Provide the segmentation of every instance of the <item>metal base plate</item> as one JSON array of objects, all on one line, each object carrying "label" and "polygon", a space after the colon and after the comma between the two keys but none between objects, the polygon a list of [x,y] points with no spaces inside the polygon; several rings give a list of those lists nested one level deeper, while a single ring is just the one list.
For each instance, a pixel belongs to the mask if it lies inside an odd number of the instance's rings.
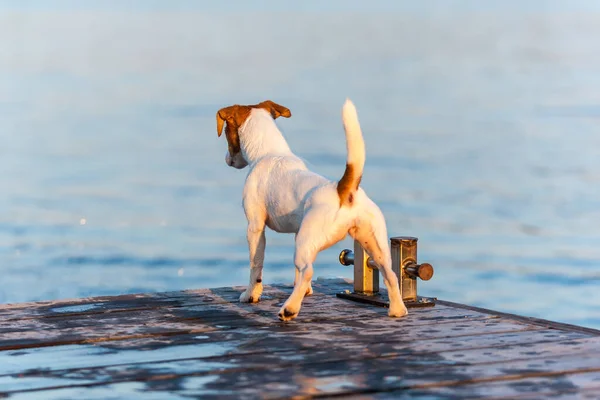
[{"label": "metal base plate", "polygon": [[[389,303],[385,297],[380,294],[368,295],[362,294],[346,291],[342,292],[336,293],[336,297],[358,302],[361,303],[373,305],[381,307],[389,308]],[[405,301],[406,308],[427,307],[431,307],[435,306],[437,298],[425,297],[418,296],[416,301]]]}]

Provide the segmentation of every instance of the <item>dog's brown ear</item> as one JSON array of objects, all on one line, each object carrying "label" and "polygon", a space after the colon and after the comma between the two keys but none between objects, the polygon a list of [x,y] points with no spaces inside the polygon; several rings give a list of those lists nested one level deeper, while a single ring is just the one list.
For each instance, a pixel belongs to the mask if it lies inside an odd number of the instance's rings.
[{"label": "dog's brown ear", "polygon": [[258,104],[250,106],[244,105],[234,105],[220,109],[216,114],[217,128],[217,132],[219,137],[221,136],[225,122],[233,127],[237,129],[243,124],[250,114],[252,108],[262,108],[268,111],[274,119],[275,119],[281,116],[288,118],[291,116],[290,110],[285,107],[268,100]]},{"label": "dog's brown ear", "polygon": [[270,100],[266,100],[258,104],[259,107],[268,110],[274,119],[276,119],[281,116],[287,118],[291,117],[291,113],[289,109]]},{"label": "dog's brown ear", "polygon": [[221,136],[223,129],[224,123],[226,122],[236,127],[241,126],[249,114],[250,109],[251,108],[247,106],[234,105],[226,107],[219,110],[216,115],[217,127],[217,132],[219,137]]},{"label": "dog's brown ear", "polygon": [[216,115],[217,129],[218,136],[220,137],[222,133],[224,124],[227,120],[231,119],[233,108],[235,106],[228,106],[230,107],[225,107],[219,110]]}]

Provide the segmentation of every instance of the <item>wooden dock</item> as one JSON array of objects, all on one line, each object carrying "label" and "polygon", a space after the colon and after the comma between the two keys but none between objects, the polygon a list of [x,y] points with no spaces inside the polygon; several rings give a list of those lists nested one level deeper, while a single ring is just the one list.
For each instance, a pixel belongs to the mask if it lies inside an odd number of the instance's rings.
[{"label": "wooden dock", "polygon": [[388,319],[385,309],[338,299],[334,293],[351,288],[351,284],[338,280],[314,281],[315,295],[306,299],[299,317],[291,323],[281,323],[276,312],[292,289],[286,286],[267,287],[259,304],[241,304],[236,301],[242,288],[223,288],[152,294],[128,295],[0,306],[0,396],[12,399],[70,399],[309,398],[313,397],[443,399],[489,398],[530,399],[600,399],[600,331],[488,311],[441,301],[434,307],[411,309],[407,318]]}]

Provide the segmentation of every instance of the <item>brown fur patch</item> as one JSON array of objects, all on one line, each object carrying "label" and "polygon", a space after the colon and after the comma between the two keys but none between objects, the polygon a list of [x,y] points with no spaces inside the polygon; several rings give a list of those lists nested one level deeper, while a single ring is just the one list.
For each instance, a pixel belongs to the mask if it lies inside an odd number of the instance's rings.
[{"label": "brown fur patch", "polygon": [[346,164],[346,168],[343,176],[338,183],[337,188],[338,195],[340,200],[340,206],[347,205],[351,205],[354,199],[352,194],[358,189],[362,176],[356,176],[354,165],[350,164]]},{"label": "brown fur patch", "polygon": [[217,130],[218,136],[221,136],[223,129],[223,125],[225,125],[225,132],[228,145],[229,153],[232,157],[241,151],[240,146],[238,130],[244,123],[250,114],[253,108],[261,108],[267,110],[271,115],[274,120],[281,116],[287,118],[291,117],[291,113],[289,109],[270,100],[267,100],[254,105],[234,105],[220,109],[216,114]]}]

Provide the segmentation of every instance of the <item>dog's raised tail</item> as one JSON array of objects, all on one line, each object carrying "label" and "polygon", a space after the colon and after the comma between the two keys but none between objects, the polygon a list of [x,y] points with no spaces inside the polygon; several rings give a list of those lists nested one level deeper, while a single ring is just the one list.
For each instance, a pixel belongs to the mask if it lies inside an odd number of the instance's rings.
[{"label": "dog's raised tail", "polygon": [[348,98],[342,108],[342,119],[345,131],[347,150],[347,159],[346,168],[343,177],[338,181],[337,190],[340,201],[340,206],[352,206],[354,199],[354,194],[358,189],[362,176],[365,160],[365,146],[355,106]]}]

